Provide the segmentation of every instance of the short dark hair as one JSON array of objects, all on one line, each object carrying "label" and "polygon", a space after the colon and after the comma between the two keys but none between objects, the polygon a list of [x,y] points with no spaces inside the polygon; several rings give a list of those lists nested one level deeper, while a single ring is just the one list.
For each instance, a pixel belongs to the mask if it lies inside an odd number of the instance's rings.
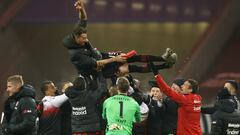
[{"label": "short dark hair", "polygon": [[118,88],[121,93],[127,93],[129,89],[130,85],[130,84],[127,78],[125,77],[119,77],[117,80],[116,84]]},{"label": "short dark hair", "polygon": [[49,87],[50,84],[53,83],[52,81],[48,80],[44,81],[43,81],[40,86],[41,93],[42,92],[45,96],[45,93]]},{"label": "short dark hair", "polygon": [[87,85],[85,80],[84,77],[80,77],[82,76],[78,77],[73,81],[73,87],[77,90],[85,90],[87,86],[85,85]]},{"label": "short dark hair", "polygon": [[156,81],[150,81],[148,82],[150,87],[150,88],[155,87],[159,87]]},{"label": "short dark hair", "polygon": [[188,79],[187,81],[189,82],[191,86],[189,87],[192,89],[192,93],[197,93],[199,89],[199,85],[197,81],[193,79]]},{"label": "short dark hair", "polygon": [[87,33],[87,29],[83,27],[76,27],[73,31],[73,33],[75,36],[79,36],[84,33]]},{"label": "short dark hair", "polygon": [[175,84],[180,87],[184,84],[185,80],[186,79],[179,78],[177,79],[176,79],[172,82]]},{"label": "short dark hair", "polygon": [[235,89],[236,90],[240,89],[239,88],[238,82],[234,80],[228,80],[224,83],[230,83]]}]

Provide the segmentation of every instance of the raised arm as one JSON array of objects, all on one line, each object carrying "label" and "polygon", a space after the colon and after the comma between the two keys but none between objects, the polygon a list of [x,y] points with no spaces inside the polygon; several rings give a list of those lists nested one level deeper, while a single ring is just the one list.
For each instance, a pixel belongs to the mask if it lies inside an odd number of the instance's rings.
[{"label": "raised arm", "polygon": [[82,20],[87,20],[87,15],[84,4],[82,0],[77,0],[74,5],[74,6],[79,13],[79,19]]},{"label": "raised arm", "polygon": [[87,15],[84,4],[82,0],[77,0],[74,5],[75,9],[77,10],[79,14],[79,18],[80,20],[77,26],[77,27],[81,27],[86,28],[87,26]]},{"label": "raised arm", "polygon": [[150,61],[149,66],[154,74],[155,76],[155,78],[159,87],[162,92],[176,102],[182,104],[186,103],[187,99],[186,99],[185,95],[178,93],[172,90],[163,79],[161,75],[160,75],[155,67],[155,65],[151,62]]},{"label": "raised arm", "polygon": [[55,97],[52,101],[52,103],[55,107],[59,107],[65,102],[68,100],[68,97],[64,94],[56,96]]}]

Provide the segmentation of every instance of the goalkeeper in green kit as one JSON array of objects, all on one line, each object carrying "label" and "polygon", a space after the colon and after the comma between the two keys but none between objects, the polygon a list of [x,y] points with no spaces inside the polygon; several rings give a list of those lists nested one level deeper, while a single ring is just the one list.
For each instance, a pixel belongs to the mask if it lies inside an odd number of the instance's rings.
[{"label": "goalkeeper in green kit", "polygon": [[108,120],[107,121],[106,135],[132,135],[132,131],[133,123],[137,121],[137,123],[141,121],[140,112],[140,108],[137,102],[132,98],[127,96],[127,93],[130,86],[129,83],[128,79],[124,77],[119,77],[116,82],[118,90],[118,95],[116,95],[105,100],[103,107],[103,115],[102,113],[103,119],[104,119]]}]

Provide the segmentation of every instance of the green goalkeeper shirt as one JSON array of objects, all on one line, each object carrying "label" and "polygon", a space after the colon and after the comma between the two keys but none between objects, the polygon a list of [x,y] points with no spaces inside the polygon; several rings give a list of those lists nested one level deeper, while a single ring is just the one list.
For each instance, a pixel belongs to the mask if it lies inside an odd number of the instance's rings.
[{"label": "green goalkeeper shirt", "polygon": [[104,119],[107,119],[107,124],[106,135],[132,135],[132,132],[133,122],[140,122],[141,119],[140,114],[140,108],[138,104],[133,98],[123,95],[116,95],[112,97],[111,97],[106,100],[105,101],[103,107],[103,113],[102,115]]}]

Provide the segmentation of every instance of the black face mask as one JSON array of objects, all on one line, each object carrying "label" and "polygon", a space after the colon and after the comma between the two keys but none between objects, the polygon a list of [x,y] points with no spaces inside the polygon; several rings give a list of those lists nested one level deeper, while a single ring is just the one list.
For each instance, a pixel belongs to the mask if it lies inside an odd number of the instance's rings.
[{"label": "black face mask", "polygon": [[228,99],[229,97],[230,96],[231,96],[227,88],[224,88],[220,90],[217,95],[218,99]]}]

